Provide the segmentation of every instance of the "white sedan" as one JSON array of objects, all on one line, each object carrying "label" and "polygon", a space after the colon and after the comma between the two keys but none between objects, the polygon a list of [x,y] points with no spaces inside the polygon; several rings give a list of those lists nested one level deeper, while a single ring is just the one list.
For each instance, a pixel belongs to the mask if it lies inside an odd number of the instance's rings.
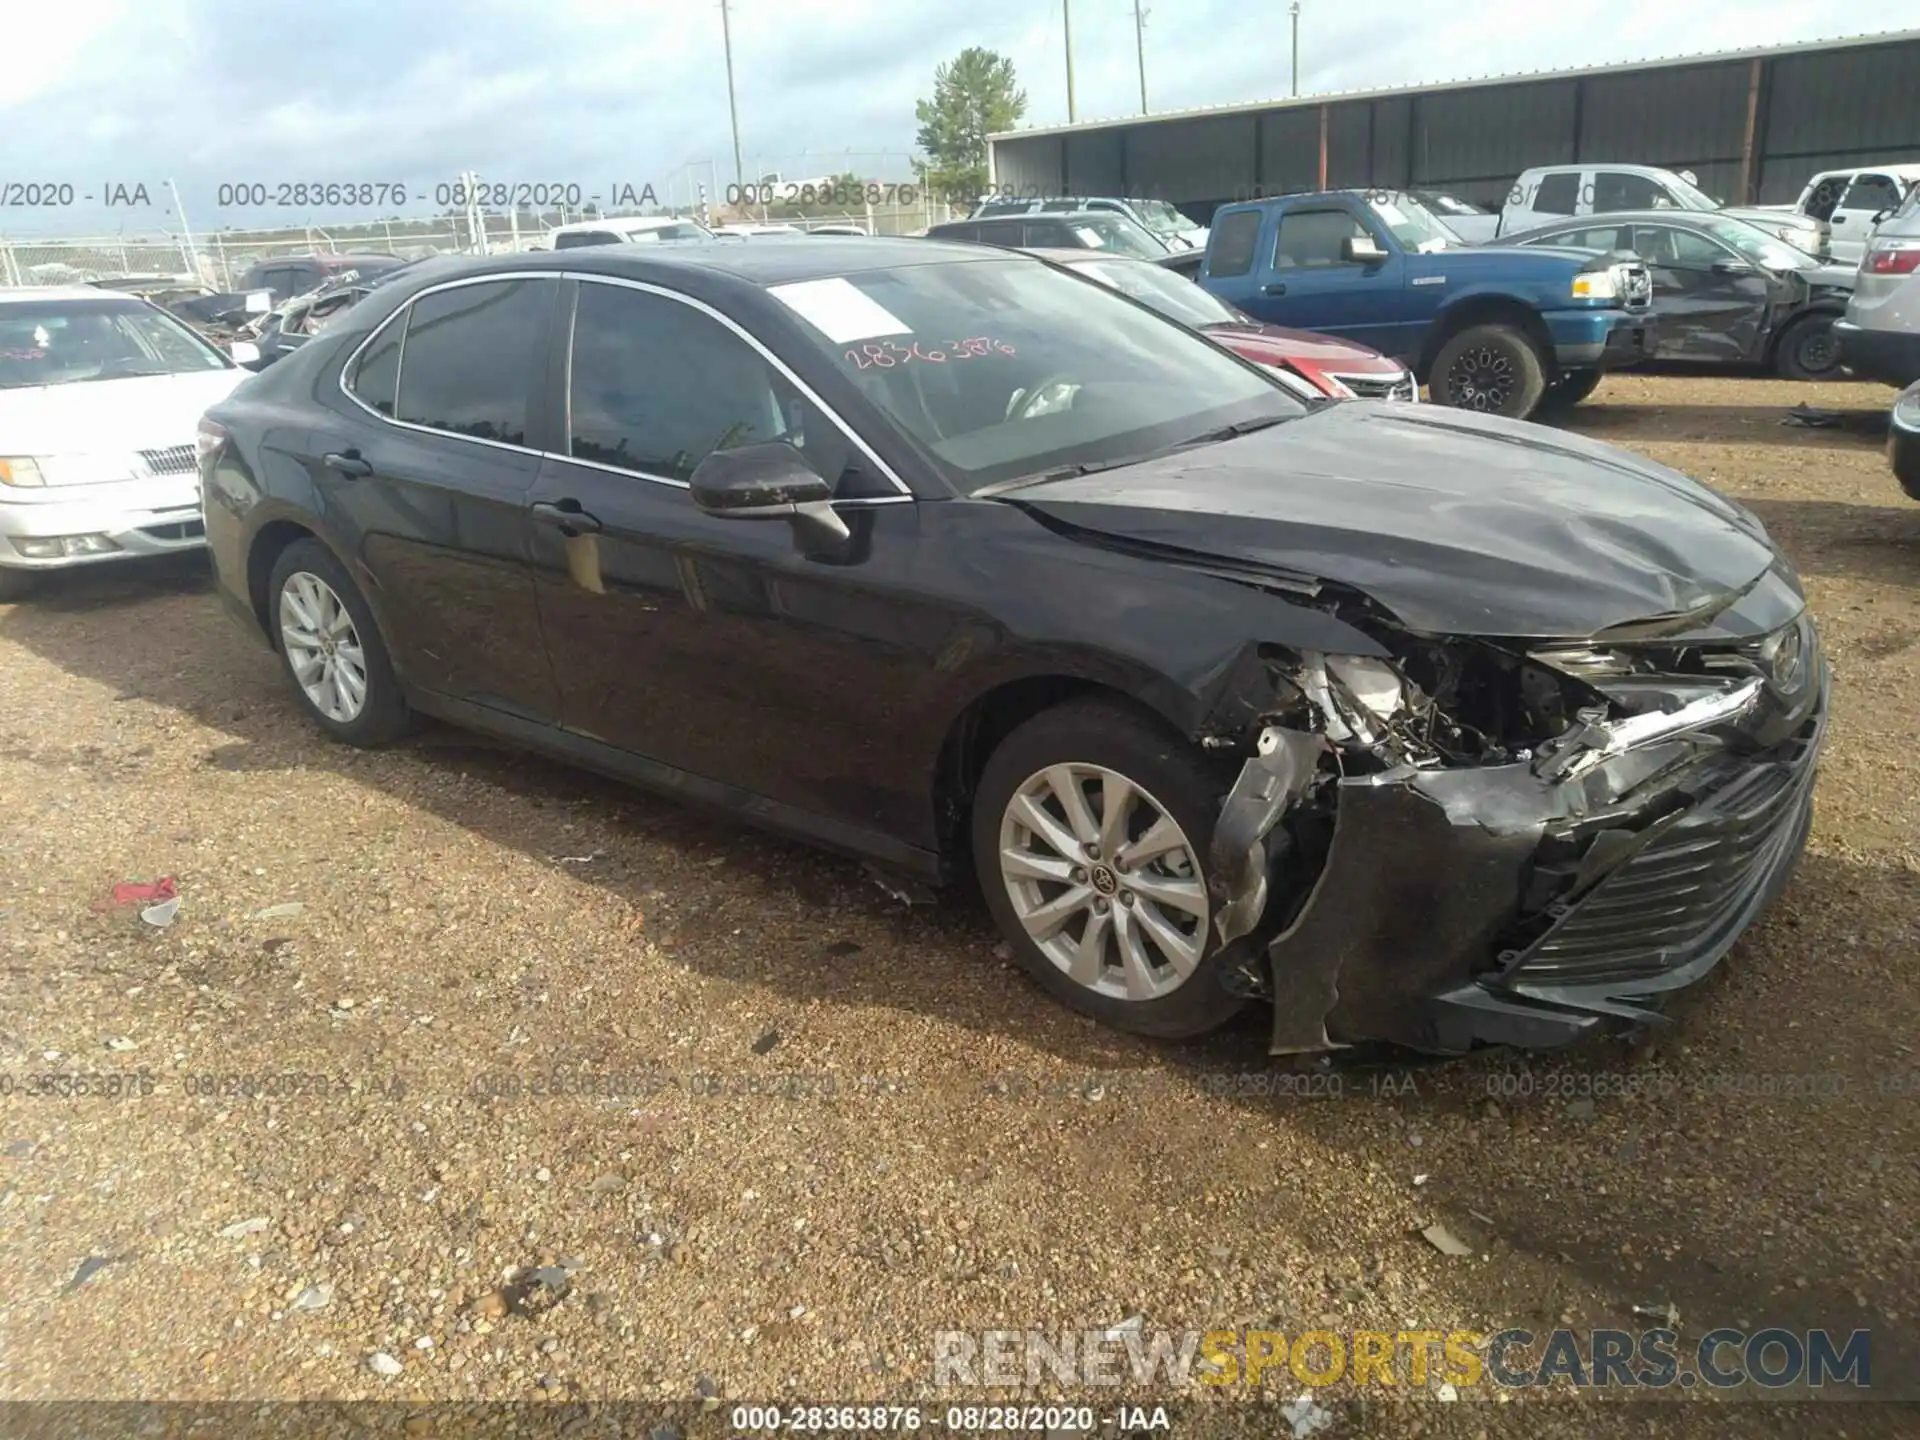
[{"label": "white sedan", "polygon": [[195,450],[196,423],[205,409],[231,392],[249,374],[175,317],[145,300],[88,287],[0,289],[0,601],[23,594],[35,572],[202,547],[204,539]]}]

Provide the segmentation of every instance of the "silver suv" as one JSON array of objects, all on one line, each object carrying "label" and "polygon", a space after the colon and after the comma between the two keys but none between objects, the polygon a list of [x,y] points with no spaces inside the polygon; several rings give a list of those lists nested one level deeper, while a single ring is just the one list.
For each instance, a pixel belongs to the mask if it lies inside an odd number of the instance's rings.
[{"label": "silver suv", "polygon": [[1902,388],[1920,379],[1920,186],[1913,188],[1895,213],[1880,223],[1862,259],[1851,300],[1843,318],[1832,328],[1841,345],[1841,363],[1850,373]]}]

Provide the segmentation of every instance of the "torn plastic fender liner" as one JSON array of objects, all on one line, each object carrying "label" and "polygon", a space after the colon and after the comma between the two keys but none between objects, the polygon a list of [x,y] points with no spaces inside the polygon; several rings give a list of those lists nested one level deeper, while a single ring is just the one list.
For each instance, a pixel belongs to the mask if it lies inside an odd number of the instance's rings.
[{"label": "torn plastic fender liner", "polygon": [[1273,1054],[1309,1053],[1336,1047],[1329,1031],[1435,1049],[1427,997],[1467,978],[1488,960],[1498,932],[1516,912],[1525,868],[1549,824],[1564,815],[1565,797],[1521,764],[1465,770],[1397,770],[1339,781],[1333,838],[1322,872],[1301,914],[1268,946],[1274,1005]]},{"label": "torn plastic fender liner", "polygon": [[1302,798],[1313,783],[1325,741],[1321,736],[1269,725],[1259,735],[1255,754],[1247,761],[1222,808],[1209,852],[1209,891],[1222,946],[1252,931],[1265,908],[1272,867],[1266,838],[1283,815]]}]

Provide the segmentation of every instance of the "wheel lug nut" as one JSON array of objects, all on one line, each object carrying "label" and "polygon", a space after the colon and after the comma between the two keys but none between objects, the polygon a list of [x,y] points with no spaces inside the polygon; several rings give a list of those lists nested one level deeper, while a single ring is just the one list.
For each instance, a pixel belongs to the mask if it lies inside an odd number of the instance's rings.
[{"label": "wheel lug nut", "polygon": [[1110,903],[1103,897],[1097,897],[1094,901],[1093,906],[1094,912],[1100,915],[1104,915],[1108,913],[1110,908]]},{"label": "wheel lug nut", "polygon": [[1135,898],[1133,892],[1125,890],[1121,890],[1120,895],[1121,903],[1125,906],[1131,908],[1135,902]]},{"label": "wheel lug nut", "polygon": [[1088,878],[1088,873],[1083,867],[1074,867],[1071,872],[1071,880],[1076,884],[1085,884]]},{"label": "wheel lug nut", "polygon": [[1100,856],[1100,850],[1097,843],[1089,842],[1084,847],[1089,858],[1098,859]]}]

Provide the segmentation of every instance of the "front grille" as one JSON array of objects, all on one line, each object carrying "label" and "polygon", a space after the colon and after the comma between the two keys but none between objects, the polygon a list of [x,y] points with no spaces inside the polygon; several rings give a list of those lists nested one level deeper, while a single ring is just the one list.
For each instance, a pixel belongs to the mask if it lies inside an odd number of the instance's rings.
[{"label": "front grille", "polygon": [[1357,398],[1399,401],[1412,401],[1415,397],[1415,384],[1411,373],[1403,371],[1396,376],[1375,374],[1359,375],[1340,374],[1330,376],[1349,388]]},{"label": "front grille", "polygon": [[1711,948],[1734,925],[1800,839],[1813,775],[1815,738],[1802,738],[1794,760],[1753,766],[1720,791],[1655,826],[1643,843],[1571,908],[1501,979],[1508,984],[1563,986],[1630,983],[1657,978]]},{"label": "front grille", "polygon": [[149,472],[154,475],[192,474],[197,469],[194,444],[186,444],[156,449],[143,450],[139,453]]},{"label": "front grille", "polygon": [[198,519],[143,527],[139,533],[153,539],[164,541],[178,541],[205,537],[204,523]]}]

